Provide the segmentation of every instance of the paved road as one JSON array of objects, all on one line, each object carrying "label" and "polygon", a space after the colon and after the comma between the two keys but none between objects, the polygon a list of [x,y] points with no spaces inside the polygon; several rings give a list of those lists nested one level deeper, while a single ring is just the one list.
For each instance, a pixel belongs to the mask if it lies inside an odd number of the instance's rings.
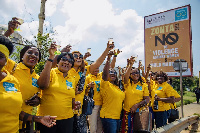
[{"label": "paved road", "polygon": [[[190,116],[194,114],[195,113],[200,114],[200,104],[198,104],[195,102],[187,105],[185,105],[183,107],[183,111],[184,117]],[[193,133],[189,130],[184,130],[180,133]],[[180,118],[182,116],[181,109],[181,107],[178,108],[178,109],[180,113],[179,116],[180,114]],[[194,133],[200,133],[200,124],[199,122],[199,127],[197,132]],[[190,130],[190,127],[189,128]]]}]

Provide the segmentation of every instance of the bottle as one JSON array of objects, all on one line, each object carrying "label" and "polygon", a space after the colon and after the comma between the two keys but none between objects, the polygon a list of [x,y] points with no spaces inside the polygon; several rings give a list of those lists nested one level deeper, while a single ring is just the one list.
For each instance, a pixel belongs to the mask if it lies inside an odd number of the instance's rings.
[{"label": "bottle", "polygon": [[85,81],[85,79],[86,75],[85,77],[86,73],[86,68],[85,71],[82,73],[78,83],[78,91],[82,91],[84,87]]},{"label": "bottle", "polygon": [[[153,106],[154,110],[158,110],[158,101],[156,100],[154,100],[154,105]],[[155,98],[157,95],[158,94],[155,94]]]}]

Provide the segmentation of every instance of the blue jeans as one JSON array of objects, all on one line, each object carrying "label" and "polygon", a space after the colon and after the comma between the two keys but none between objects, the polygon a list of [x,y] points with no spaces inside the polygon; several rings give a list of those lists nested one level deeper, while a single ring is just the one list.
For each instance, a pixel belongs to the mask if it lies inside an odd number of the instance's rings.
[{"label": "blue jeans", "polygon": [[118,119],[102,118],[101,119],[103,127],[104,133],[117,133],[120,127],[120,120]]},{"label": "blue jeans", "polygon": [[162,111],[160,112],[154,112],[155,120],[156,128],[162,127],[163,126],[167,124],[168,115],[169,111]]}]

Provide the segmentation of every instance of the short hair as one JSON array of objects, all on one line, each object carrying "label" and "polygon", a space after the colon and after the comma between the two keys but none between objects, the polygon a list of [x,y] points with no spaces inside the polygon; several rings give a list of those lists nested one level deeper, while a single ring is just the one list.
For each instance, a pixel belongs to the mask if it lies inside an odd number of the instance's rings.
[{"label": "short hair", "polygon": [[72,68],[74,65],[74,58],[72,54],[68,52],[64,52],[60,54],[57,59],[57,65],[59,63],[62,57],[68,55],[72,60]]},{"label": "short hair", "polygon": [[82,55],[80,51],[74,51],[70,54],[78,53]]},{"label": "short hair", "polygon": [[22,62],[24,60],[22,60],[24,55],[27,50],[33,47],[37,48],[37,49],[39,52],[39,58],[38,63],[41,59],[41,52],[40,51],[36,46],[32,45],[25,45],[25,46],[20,52],[20,61],[18,62]]},{"label": "short hair", "polygon": [[8,48],[9,52],[9,56],[10,55],[12,54],[14,49],[14,45],[12,43],[8,38],[4,36],[0,36],[0,44],[4,45]]},{"label": "short hair", "polygon": [[168,81],[168,77],[166,73],[162,71],[158,71],[156,74],[155,78],[157,81],[157,77],[164,77],[164,80],[165,82]]}]

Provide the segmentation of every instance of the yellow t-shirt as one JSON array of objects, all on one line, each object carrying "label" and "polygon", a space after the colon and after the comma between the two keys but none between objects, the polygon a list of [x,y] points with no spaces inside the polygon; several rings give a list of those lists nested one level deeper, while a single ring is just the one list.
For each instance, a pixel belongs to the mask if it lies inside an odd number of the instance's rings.
[{"label": "yellow t-shirt", "polygon": [[25,100],[26,100],[30,99],[33,95],[39,91],[40,91],[38,84],[37,86],[37,81],[39,77],[39,75],[35,73],[35,70],[31,75],[30,71],[31,70],[27,67],[21,62],[22,63],[17,64],[17,66],[13,74],[14,78],[15,76],[19,82],[20,86],[20,90],[22,94],[23,103],[22,106],[22,111],[26,112],[27,113],[31,114],[33,110],[33,106],[30,106],[25,104]]},{"label": "yellow t-shirt", "polygon": [[[74,77],[75,79],[74,89],[76,89],[77,86],[81,75],[82,74],[79,69],[77,72],[74,68],[71,68],[68,73],[69,75]],[[82,92],[82,93],[75,95],[75,101],[80,101],[82,106],[83,104],[83,100],[85,93],[85,88],[84,90],[85,86],[83,89],[84,89]],[[79,109],[79,114],[83,113],[82,112],[82,109]],[[78,111],[74,111],[75,114],[78,114]]]},{"label": "yellow t-shirt", "polygon": [[0,122],[0,133],[14,133],[18,132],[19,128],[19,115],[21,111],[22,103],[22,96],[18,89],[19,89],[19,84],[17,80],[14,76],[10,75],[9,72],[6,71],[7,75],[1,82],[0,80],[0,102],[1,100],[0,109],[0,117],[1,115]]},{"label": "yellow t-shirt", "polygon": [[10,73],[11,73],[11,72],[13,69],[16,63],[16,62],[8,58],[7,63],[4,67],[4,69]]},{"label": "yellow t-shirt", "polygon": [[41,99],[41,103],[38,107],[38,110],[37,115],[40,116],[49,115],[53,116],[57,116],[57,120],[72,118],[74,116],[72,106],[72,99],[75,98],[75,92],[73,86],[75,80],[74,77],[70,76],[69,75],[64,78],[63,75],[64,74],[57,69],[59,68],[54,68],[51,70],[50,77],[50,82],[49,87],[43,90],[42,89]]},{"label": "yellow t-shirt", "polygon": [[144,96],[149,96],[149,91],[146,83],[141,84],[140,82],[139,82],[135,84],[132,81],[132,85],[130,82],[130,79],[127,85],[126,83],[124,86],[125,90],[124,110],[126,110],[124,111],[130,112],[130,108],[134,105],[142,101]]},{"label": "yellow t-shirt", "polygon": [[101,91],[100,91],[102,98],[103,102],[102,107],[100,113],[100,117],[103,118],[120,119],[120,116],[122,108],[122,104],[125,97],[125,93],[117,86],[113,84],[108,81],[104,81],[102,78],[101,83]]},{"label": "yellow t-shirt", "polygon": [[90,74],[86,77],[85,85],[86,85],[91,82],[94,82],[94,89],[93,87],[94,91],[94,95],[93,98],[95,106],[96,105],[102,105],[102,98],[100,94],[101,86],[100,81],[101,83],[102,76],[102,72],[100,73],[98,73],[97,76]]},{"label": "yellow t-shirt", "polygon": [[85,69],[87,70],[86,73],[86,77],[89,73],[90,75],[90,65],[86,65],[88,66],[85,66]]},{"label": "yellow t-shirt", "polygon": [[[180,98],[181,97],[176,90],[173,89],[172,95],[176,98]],[[172,104],[171,102],[170,105],[171,110],[172,109],[176,108],[176,103]]]},{"label": "yellow t-shirt", "polygon": [[154,95],[155,97],[155,90],[158,84],[157,85],[155,81],[151,79],[150,81],[151,91],[151,98],[150,96],[151,105],[149,106],[153,107],[154,101],[154,97],[155,99]]},{"label": "yellow t-shirt", "polygon": [[[161,98],[165,98],[173,96],[173,89],[171,85],[170,85],[166,82],[165,82],[161,84],[158,84],[153,93],[155,94],[153,95],[151,96],[154,97],[156,96],[154,95],[157,94],[157,96]],[[153,109],[154,112],[165,111],[169,110],[170,109],[170,105],[171,104],[160,101],[158,101],[158,110],[155,110]]]}]

